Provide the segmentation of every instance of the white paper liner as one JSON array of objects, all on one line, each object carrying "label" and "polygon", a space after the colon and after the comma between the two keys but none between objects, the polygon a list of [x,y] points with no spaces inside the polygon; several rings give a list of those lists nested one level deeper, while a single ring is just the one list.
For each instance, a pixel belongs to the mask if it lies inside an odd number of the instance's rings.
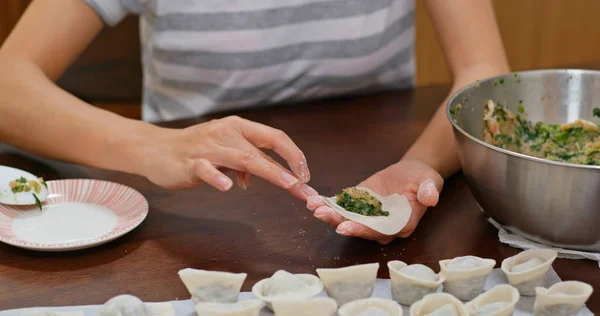
[{"label": "white paper liner", "polygon": [[404,195],[394,194],[384,197],[377,194],[367,188],[359,187],[356,188],[367,191],[381,202],[383,211],[389,212],[389,216],[367,216],[347,211],[336,203],[336,197],[322,197],[325,203],[346,219],[362,224],[384,235],[395,235],[401,231],[407,224],[412,213],[412,209],[408,200]]}]

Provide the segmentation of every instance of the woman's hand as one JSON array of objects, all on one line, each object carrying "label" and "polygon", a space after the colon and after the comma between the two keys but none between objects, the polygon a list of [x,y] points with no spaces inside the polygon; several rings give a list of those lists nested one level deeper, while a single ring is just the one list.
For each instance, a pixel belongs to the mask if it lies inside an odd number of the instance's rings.
[{"label": "woman's hand", "polygon": [[[304,200],[317,192],[304,183],[310,181],[310,174],[304,154],[283,131],[234,116],[231,116],[179,130],[162,129],[146,137],[147,143],[139,173],[158,185],[172,189],[194,188],[204,182],[222,191],[228,191],[233,185],[232,180],[223,173],[223,168],[236,171],[239,185],[244,189],[248,186],[251,173],[289,191],[296,196]],[[285,159],[290,167],[290,171],[265,154],[260,148],[272,150]]]},{"label": "woman's hand", "polygon": [[321,198],[315,197],[308,199],[307,207],[314,212],[314,216],[337,228],[337,233],[341,235],[358,237],[377,241],[383,244],[387,244],[397,237],[405,238],[412,234],[427,208],[436,205],[443,185],[443,179],[437,172],[421,161],[413,160],[403,160],[375,174],[357,186],[368,188],[382,196],[386,196],[396,193],[406,196],[412,208],[412,214],[406,226],[395,236],[383,235],[361,224],[347,220],[325,204]]}]

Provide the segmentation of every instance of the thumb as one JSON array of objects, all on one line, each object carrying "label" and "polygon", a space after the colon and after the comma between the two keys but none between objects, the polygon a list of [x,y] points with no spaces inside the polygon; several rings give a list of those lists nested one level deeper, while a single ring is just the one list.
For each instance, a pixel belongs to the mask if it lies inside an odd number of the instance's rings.
[{"label": "thumb", "polygon": [[439,175],[437,181],[432,178],[428,178],[421,182],[418,188],[417,193],[418,202],[427,207],[433,207],[438,203],[439,199],[439,193],[443,185],[443,181]]}]

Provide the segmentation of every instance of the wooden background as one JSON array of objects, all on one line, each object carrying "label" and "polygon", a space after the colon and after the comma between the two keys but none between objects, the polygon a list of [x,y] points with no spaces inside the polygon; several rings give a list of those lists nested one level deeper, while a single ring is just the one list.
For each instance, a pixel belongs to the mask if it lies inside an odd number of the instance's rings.
[{"label": "wooden background", "polygon": [[[598,63],[600,59],[600,43],[597,39],[597,33],[600,28],[600,19],[596,16],[600,10],[600,0],[493,0],[504,42],[512,69],[519,70],[559,67],[574,67]],[[91,46],[67,72],[59,82],[61,86],[88,101],[130,117],[139,117],[139,109],[119,105],[126,103],[139,103],[141,87],[141,68],[139,62],[138,26],[136,17],[129,17],[115,29],[105,29]],[[417,48],[417,85],[424,86],[450,82],[446,65],[422,1],[417,0]],[[0,0],[0,44],[4,40],[31,0]]]}]

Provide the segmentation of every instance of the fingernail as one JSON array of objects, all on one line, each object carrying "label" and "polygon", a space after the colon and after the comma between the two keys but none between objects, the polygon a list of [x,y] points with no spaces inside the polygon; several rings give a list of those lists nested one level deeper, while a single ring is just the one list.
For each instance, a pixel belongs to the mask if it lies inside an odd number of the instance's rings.
[{"label": "fingernail", "polygon": [[216,185],[221,189],[225,191],[230,189],[233,184],[231,180],[228,178],[224,176],[219,176],[216,180]]},{"label": "fingernail", "polygon": [[282,172],[281,174],[281,178],[286,185],[290,187],[298,183],[299,180],[288,173],[286,172]]},{"label": "fingernail", "polygon": [[302,185],[302,192],[306,197],[317,196],[318,194],[318,192],[311,187],[307,185],[303,184],[305,185]]},{"label": "fingernail", "polygon": [[343,228],[338,227],[336,230],[336,233],[340,234],[338,235],[346,236],[350,236],[351,233],[347,230]]},{"label": "fingernail", "polygon": [[302,181],[302,182],[306,183],[310,181],[310,172],[307,166],[307,162],[304,160],[302,160],[299,164],[299,176]]},{"label": "fingernail", "polygon": [[320,220],[322,220],[326,217],[324,215],[319,213],[315,213],[314,216],[315,217]]}]

